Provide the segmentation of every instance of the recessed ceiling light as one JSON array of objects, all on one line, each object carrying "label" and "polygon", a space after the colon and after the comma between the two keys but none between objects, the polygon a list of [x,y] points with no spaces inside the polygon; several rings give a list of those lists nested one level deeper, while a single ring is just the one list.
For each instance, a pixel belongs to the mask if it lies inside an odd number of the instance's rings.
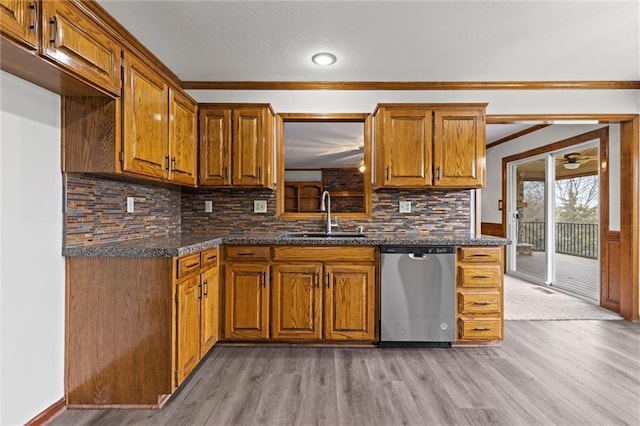
[{"label": "recessed ceiling light", "polygon": [[312,62],[313,62],[318,65],[324,65],[322,66],[330,65],[336,62],[337,59],[336,56],[330,53],[326,52],[321,52],[323,53],[318,53],[313,55],[312,58]]}]

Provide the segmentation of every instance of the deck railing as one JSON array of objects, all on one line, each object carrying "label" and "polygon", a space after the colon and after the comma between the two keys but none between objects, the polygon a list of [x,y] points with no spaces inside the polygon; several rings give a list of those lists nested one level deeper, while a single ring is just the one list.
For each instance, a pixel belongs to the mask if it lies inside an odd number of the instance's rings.
[{"label": "deck railing", "polygon": [[[594,224],[578,223],[556,222],[555,227],[555,240],[556,252],[565,254],[594,259],[598,257],[599,233],[599,224]],[[533,245],[533,251],[544,251],[546,246],[545,241],[545,222],[524,222],[520,224],[518,243],[525,243]]]}]

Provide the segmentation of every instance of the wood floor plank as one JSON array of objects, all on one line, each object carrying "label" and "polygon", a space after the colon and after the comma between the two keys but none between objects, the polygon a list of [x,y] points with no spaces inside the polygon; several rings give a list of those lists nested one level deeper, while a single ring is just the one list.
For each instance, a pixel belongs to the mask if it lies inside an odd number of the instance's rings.
[{"label": "wood floor plank", "polygon": [[51,425],[131,425],[148,426],[171,425],[442,425],[640,425],[640,324],[620,321],[506,321],[505,340],[500,347],[463,347],[447,349],[395,349],[291,346],[215,347],[192,376],[168,402],[162,410],[68,410],[52,421]]}]

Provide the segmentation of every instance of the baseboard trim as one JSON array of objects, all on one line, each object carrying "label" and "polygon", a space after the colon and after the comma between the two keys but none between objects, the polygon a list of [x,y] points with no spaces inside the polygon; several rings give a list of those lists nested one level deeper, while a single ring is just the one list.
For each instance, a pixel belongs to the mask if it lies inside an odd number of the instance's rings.
[{"label": "baseboard trim", "polygon": [[38,426],[47,424],[48,422],[52,420],[66,410],[65,400],[66,399],[62,398],[51,405],[26,423],[25,426]]}]

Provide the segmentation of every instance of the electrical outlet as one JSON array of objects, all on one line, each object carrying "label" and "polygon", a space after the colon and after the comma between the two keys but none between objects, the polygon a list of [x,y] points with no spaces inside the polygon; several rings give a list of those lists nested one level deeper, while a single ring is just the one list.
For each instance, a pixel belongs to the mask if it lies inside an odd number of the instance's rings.
[{"label": "electrical outlet", "polygon": [[254,213],[266,213],[267,211],[267,201],[265,200],[254,200]]},{"label": "electrical outlet", "polygon": [[127,213],[133,213],[135,208],[135,198],[133,197],[126,197],[126,209]]},{"label": "electrical outlet", "polygon": [[410,205],[413,204],[409,201],[400,201],[399,204],[399,213],[411,213],[412,206]]},{"label": "electrical outlet", "polygon": [[205,212],[210,213],[212,212],[212,201],[210,200],[206,200],[205,203],[205,208],[204,206]]}]

